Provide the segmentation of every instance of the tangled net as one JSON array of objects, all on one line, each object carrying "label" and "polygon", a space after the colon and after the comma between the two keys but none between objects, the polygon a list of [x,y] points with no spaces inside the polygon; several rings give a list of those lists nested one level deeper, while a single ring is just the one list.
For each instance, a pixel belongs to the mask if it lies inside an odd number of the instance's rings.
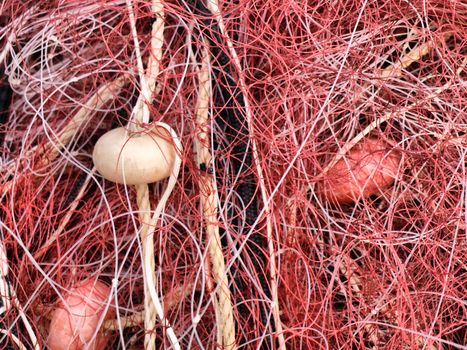
[{"label": "tangled net", "polygon": [[[146,101],[153,125],[159,121],[171,126],[182,143],[180,174],[154,232],[155,289],[163,302],[165,317],[183,349],[466,349],[467,223],[467,170],[465,165],[467,117],[467,5],[461,1],[347,1],[276,2],[261,0],[220,3],[218,14],[205,1],[162,1],[164,16],[162,55],[151,101]],[[2,91],[13,89],[11,103],[5,102],[1,126],[1,248],[3,305],[0,318],[2,346],[46,349],[51,314],[72,286],[91,276],[113,287],[106,303],[119,317],[99,324],[111,338],[108,349],[140,349],[151,332],[157,348],[171,348],[164,323],[157,321],[154,329],[145,328],[145,285],[139,209],[135,188],[105,181],[93,167],[92,150],[99,137],[112,128],[133,123],[132,111],[142,90],[138,57],[146,69],[152,53],[152,26],[158,15],[153,10],[154,1],[5,1],[0,8],[0,54]],[[366,138],[378,139],[401,156],[393,185],[381,192],[344,205],[330,201],[317,190],[332,166]],[[207,174],[215,181],[217,206],[216,222],[233,314],[235,344],[220,343],[222,328],[216,295],[222,289],[212,271],[212,259],[200,182]],[[196,160],[197,121],[203,59],[207,51],[210,84],[208,132],[213,163],[200,165]],[[169,180],[149,185],[150,207],[155,209]],[[132,23],[129,2],[134,12]]]}]

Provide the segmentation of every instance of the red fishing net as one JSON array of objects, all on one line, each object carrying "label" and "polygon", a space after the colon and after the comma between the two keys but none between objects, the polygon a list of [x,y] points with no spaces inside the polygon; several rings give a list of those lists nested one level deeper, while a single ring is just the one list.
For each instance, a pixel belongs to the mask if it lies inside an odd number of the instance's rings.
[{"label": "red fishing net", "polygon": [[[100,317],[94,337],[107,337],[107,349],[175,348],[196,349],[465,349],[467,342],[466,300],[467,287],[467,170],[465,165],[467,116],[467,5],[461,1],[351,1],[221,1],[217,12],[213,1],[5,1],[0,5],[1,121],[1,185],[0,218],[2,274],[1,283],[0,345],[13,348],[47,349],[53,312],[82,280],[92,278],[111,287],[100,303],[116,317]],[[169,126],[182,144],[176,150],[181,163],[176,182],[157,221],[152,222],[154,284],[145,288],[144,215],[137,188],[107,181],[94,168],[92,154],[97,140],[112,128],[123,127],[146,131],[162,122]],[[148,184],[151,216],[162,199],[170,179]],[[148,316],[149,289],[157,293],[163,306],[164,320],[155,313]],[[149,100],[143,76],[152,63],[158,66]],[[200,124],[202,88],[207,87],[207,119]],[[149,124],[135,118],[136,105],[149,108]],[[161,59],[157,58],[154,38],[160,35]],[[153,32],[158,17],[164,25],[159,34]],[[145,316],[154,319],[154,328],[148,329]],[[201,161],[200,153],[212,155],[212,161]],[[209,72],[204,85],[200,73]],[[199,136],[204,126],[208,137]]]}]

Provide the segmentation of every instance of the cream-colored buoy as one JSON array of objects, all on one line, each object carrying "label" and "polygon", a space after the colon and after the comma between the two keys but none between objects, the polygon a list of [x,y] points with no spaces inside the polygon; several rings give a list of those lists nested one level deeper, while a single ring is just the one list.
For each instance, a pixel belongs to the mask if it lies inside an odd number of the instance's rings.
[{"label": "cream-colored buoy", "polygon": [[131,132],[122,127],[111,130],[101,136],[94,147],[93,156],[93,162],[98,172],[106,179],[113,182],[131,185],[147,184],[161,180],[170,176],[174,163],[176,152],[174,145],[168,141],[171,137],[168,131],[161,127],[156,127],[150,130],[141,132]]}]

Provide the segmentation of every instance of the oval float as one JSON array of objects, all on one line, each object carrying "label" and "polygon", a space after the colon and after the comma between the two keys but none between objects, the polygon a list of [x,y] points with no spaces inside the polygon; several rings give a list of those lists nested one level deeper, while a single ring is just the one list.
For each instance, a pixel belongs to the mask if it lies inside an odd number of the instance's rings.
[{"label": "oval float", "polygon": [[375,138],[368,138],[363,140],[352,149],[327,172],[325,179],[317,184],[317,193],[331,202],[342,204],[348,204],[381,192],[392,185],[397,175],[401,159],[400,153],[396,151],[390,151],[384,142]]},{"label": "oval float", "polygon": [[[96,350],[104,349],[109,340],[109,336],[98,330],[99,322],[106,307],[106,301],[111,291],[110,287],[99,281],[88,279],[81,282],[77,285],[68,293],[64,297],[65,302],[61,301],[58,306],[52,313],[52,315],[47,342],[48,348],[52,350],[81,350],[83,349]],[[109,311],[106,315],[104,319],[109,319],[114,315],[114,311]]]},{"label": "oval float", "polygon": [[100,137],[94,148],[93,155],[93,162],[98,172],[106,179],[113,182],[131,185],[147,184],[161,180],[170,176],[174,163],[176,152],[174,145],[168,141],[172,138],[169,133],[161,127],[142,132],[135,133],[127,131],[122,127],[109,131]]}]

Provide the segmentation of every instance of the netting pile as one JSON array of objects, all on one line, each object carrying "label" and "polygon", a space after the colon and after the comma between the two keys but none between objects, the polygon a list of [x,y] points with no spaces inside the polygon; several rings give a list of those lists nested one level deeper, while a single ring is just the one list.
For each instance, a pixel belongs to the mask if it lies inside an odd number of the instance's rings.
[{"label": "netting pile", "polygon": [[[216,181],[219,208],[217,218],[234,316],[236,349],[466,349],[467,340],[467,208],[466,132],[467,128],[467,5],[461,1],[264,1],[221,1],[220,14],[226,31],[204,1],[174,1],[162,2],[164,13],[163,52],[153,100],[148,102],[152,123],[165,122],[176,132],[183,146],[181,170],[154,234],[156,289],[163,301],[166,317],[184,349],[220,349],[218,321],[205,218],[201,206],[200,178],[207,175]],[[97,139],[112,128],[128,125],[141,89],[127,1],[5,1],[0,6],[0,52],[3,92],[10,87],[14,92],[2,115],[0,228],[5,252],[2,273],[16,295],[18,307],[2,308],[0,344],[14,346],[12,335],[29,350],[35,346],[18,310],[24,312],[40,347],[46,350],[51,313],[69,289],[85,278],[95,278],[113,287],[105,303],[121,318],[144,313],[144,289],[139,212],[134,187],[108,182],[93,169],[92,152]],[[333,192],[336,180],[329,169],[369,138],[384,144],[384,152],[399,154],[393,182],[373,194],[338,203],[320,191],[325,181]],[[195,162],[196,116],[203,49],[208,51],[211,87],[209,121],[211,165]],[[112,327],[100,320],[110,338],[108,349],[142,349],[146,333],[156,333],[156,349],[172,348],[161,321],[150,331],[140,322]],[[143,65],[151,54],[151,26],[156,17],[149,1],[132,1]],[[155,208],[167,184],[165,180],[149,185],[151,208]]]}]

